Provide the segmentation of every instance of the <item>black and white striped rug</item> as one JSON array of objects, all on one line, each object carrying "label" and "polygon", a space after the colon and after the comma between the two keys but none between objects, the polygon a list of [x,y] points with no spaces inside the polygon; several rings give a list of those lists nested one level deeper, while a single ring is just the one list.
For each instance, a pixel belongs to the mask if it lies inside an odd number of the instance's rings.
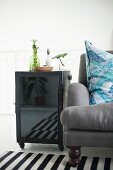
[{"label": "black and white striped rug", "polygon": [[109,158],[90,157],[82,156],[81,161],[78,167],[77,168],[73,168],[69,166],[68,161],[68,156],[64,155],[47,154],[43,154],[39,153],[38,154],[34,153],[16,152],[12,151],[10,151],[3,153],[0,157],[0,170],[113,170],[113,159]]}]

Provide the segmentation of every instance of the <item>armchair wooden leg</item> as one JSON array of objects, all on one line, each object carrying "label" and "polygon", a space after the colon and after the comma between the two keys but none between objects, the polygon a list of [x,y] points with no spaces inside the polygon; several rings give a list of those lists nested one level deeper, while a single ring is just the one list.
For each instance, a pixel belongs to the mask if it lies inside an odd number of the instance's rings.
[{"label": "armchair wooden leg", "polygon": [[70,148],[69,155],[69,162],[72,167],[74,167],[78,166],[79,162],[80,162],[81,150],[80,149],[81,147],[72,146],[68,146],[69,150]]}]

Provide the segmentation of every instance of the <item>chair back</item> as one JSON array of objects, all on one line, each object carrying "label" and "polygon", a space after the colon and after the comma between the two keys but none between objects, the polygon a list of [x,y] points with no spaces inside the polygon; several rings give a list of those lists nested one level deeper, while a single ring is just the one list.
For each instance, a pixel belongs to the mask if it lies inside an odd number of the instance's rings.
[{"label": "chair back", "polygon": [[[87,87],[87,80],[86,67],[86,62],[85,55],[87,54],[82,54],[80,57],[80,62],[79,69],[79,73],[78,82],[81,83]],[[108,52],[112,54],[113,54],[113,51],[106,51]]]},{"label": "chair back", "polygon": [[82,54],[80,57],[80,62],[79,69],[79,73],[78,82],[83,84],[83,85],[87,86],[87,80],[86,67],[86,62],[85,55],[87,54]]}]

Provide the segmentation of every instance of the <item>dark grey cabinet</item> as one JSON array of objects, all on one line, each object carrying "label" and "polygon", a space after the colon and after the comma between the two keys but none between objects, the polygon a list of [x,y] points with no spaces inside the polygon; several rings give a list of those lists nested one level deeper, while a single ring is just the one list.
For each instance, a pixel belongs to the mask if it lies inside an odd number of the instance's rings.
[{"label": "dark grey cabinet", "polygon": [[66,106],[67,102],[67,91],[70,81],[70,72],[68,71],[52,71],[50,72],[15,72],[15,82],[16,86],[15,90],[16,94],[16,123],[17,137],[17,141],[22,149],[23,148],[24,148],[25,143],[39,143],[54,144],[58,144],[60,150],[63,150],[63,142],[62,127],[60,121],[60,114],[63,108]]}]

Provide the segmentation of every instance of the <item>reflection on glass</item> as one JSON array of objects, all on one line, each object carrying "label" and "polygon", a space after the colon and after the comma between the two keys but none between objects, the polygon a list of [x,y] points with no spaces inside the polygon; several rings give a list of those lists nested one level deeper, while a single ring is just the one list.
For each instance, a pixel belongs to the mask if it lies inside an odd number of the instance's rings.
[{"label": "reflection on glass", "polygon": [[47,80],[48,82],[47,78],[43,77],[35,78],[37,77],[27,77],[29,78],[24,78],[23,81],[23,99],[25,104],[30,104],[30,100],[32,100],[33,96],[35,100],[35,104],[38,105],[44,105],[45,103],[45,95],[47,94],[47,90],[46,86]]},{"label": "reflection on glass", "polygon": [[21,102],[21,137],[29,138],[33,139],[34,138],[43,139],[47,139],[58,140],[58,135],[57,131],[58,125],[57,117],[58,109],[58,82],[57,77],[23,77],[21,81],[21,87],[22,91]]},{"label": "reflection on glass", "polygon": [[[37,110],[33,111],[29,111],[29,115],[27,110],[27,114],[24,108],[21,112],[22,120],[21,118],[22,130],[22,137],[31,138],[37,138],[41,139],[39,138],[46,139],[55,139],[56,141],[57,137],[57,126],[58,128],[57,119],[57,112],[52,110],[45,111],[43,110],[35,111]],[[31,113],[31,118],[29,117],[30,115]],[[40,113],[36,113],[38,112],[40,111]]]}]

